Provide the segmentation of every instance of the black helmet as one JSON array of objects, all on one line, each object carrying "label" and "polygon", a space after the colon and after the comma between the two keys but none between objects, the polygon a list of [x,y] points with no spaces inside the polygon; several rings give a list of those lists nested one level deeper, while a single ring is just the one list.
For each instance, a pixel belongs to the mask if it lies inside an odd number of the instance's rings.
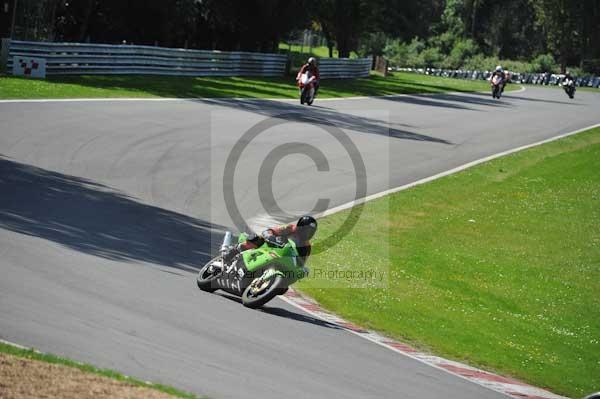
[{"label": "black helmet", "polygon": [[298,221],[296,226],[297,228],[297,234],[299,238],[303,241],[307,241],[311,239],[314,235],[317,229],[317,222],[312,216],[306,215],[301,217]]}]

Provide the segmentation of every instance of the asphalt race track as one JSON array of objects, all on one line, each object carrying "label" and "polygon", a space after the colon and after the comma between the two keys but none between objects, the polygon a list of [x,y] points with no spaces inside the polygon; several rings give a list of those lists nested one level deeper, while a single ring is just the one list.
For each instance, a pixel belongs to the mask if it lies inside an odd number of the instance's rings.
[{"label": "asphalt race track", "polygon": [[[530,88],[523,92],[507,93],[500,102],[483,93],[318,101],[310,108],[289,101],[236,100],[0,102],[0,338],[214,398],[473,398],[498,398],[502,395],[397,354],[309,316],[278,299],[261,311],[245,310],[234,297],[200,292],[196,287],[194,271],[207,259],[224,229],[235,226],[223,202],[223,169],[235,143],[248,144],[238,160],[233,187],[238,208],[249,224],[273,206],[272,199],[258,195],[271,190],[281,212],[296,213],[311,210],[320,197],[329,208],[352,200],[358,184],[371,194],[420,179],[482,157],[538,141],[600,122],[600,95],[582,91],[571,101],[561,90]],[[325,128],[341,130],[357,149],[367,175],[356,177],[348,153]],[[254,139],[238,141],[248,129],[265,119],[276,124]],[[315,162],[307,156],[316,149],[325,156]]]}]

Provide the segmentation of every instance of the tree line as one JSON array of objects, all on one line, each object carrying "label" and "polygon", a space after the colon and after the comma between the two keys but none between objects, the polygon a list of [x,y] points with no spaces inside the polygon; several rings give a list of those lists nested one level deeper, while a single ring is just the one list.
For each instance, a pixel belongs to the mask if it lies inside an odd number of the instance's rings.
[{"label": "tree line", "polygon": [[353,52],[363,55],[386,55],[400,65],[409,61],[420,64],[415,66],[444,66],[461,67],[471,63],[505,59],[527,62],[537,59],[539,63],[554,61],[563,69],[569,64],[589,69],[600,68],[600,0],[322,0],[318,1],[298,0],[18,0],[16,38],[105,43],[130,43],[171,47],[272,52],[278,51],[279,44],[295,32],[305,29],[312,29],[324,37],[331,54],[334,46],[341,57],[347,57]]}]

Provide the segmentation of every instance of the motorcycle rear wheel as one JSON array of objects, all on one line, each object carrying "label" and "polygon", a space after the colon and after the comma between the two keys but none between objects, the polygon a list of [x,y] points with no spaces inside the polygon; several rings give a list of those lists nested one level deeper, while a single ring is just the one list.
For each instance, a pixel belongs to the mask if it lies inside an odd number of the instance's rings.
[{"label": "motorcycle rear wheel", "polygon": [[285,281],[280,275],[276,275],[268,281],[268,286],[264,288],[257,294],[252,294],[252,289],[254,281],[245,289],[242,295],[242,302],[245,307],[254,309],[262,306],[281,293],[284,288]]}]

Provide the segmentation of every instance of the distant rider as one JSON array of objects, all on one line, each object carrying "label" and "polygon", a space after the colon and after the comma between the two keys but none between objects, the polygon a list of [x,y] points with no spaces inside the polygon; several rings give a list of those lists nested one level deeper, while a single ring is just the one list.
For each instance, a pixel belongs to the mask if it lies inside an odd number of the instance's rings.
[{"label": "distant rider", "polygon": [[296,245],[299,254],[304,264],[311,253],[311,245],[310,241],[316,232],[317,228],[317,221],[311,216],[305,215],[300,218],[297,223],[279,226],[267,229],[260,235],[253,234],[248,237],[246,241],[235,246],[224,255],[223,259],[225,263],[229,263],[235,256],[244,251],[251,249],[257,248],[263,245],[265,241],[270,242],[286,243],[288,239],[292,239]]},{"label": "distant rider", "polygon": [[319,71],[315,57],[310,57],[307,62],[307,63],[303,65],[298,73],[296,80],[300,80],[301,76],[308,71],[311,75],[315,77],[314,85],[315,91],[315,97],[318,91],[320,82],[320,76]]},{"label": "distant rider", "polygon": [[501,66],[497,66],[494,72],[490,78],[490,81],[492,81],[495,75],[501,77],[502,81],[501,86],[501,93],[503,93],[505,87],[508,79],[508,75],[503,69]]},{"label": "distant rider", "polygon": [[570,71],[566,71],[565,75],[562,82],[563,85],[568,85],[574,82],[574,79],[571,74]]}]

